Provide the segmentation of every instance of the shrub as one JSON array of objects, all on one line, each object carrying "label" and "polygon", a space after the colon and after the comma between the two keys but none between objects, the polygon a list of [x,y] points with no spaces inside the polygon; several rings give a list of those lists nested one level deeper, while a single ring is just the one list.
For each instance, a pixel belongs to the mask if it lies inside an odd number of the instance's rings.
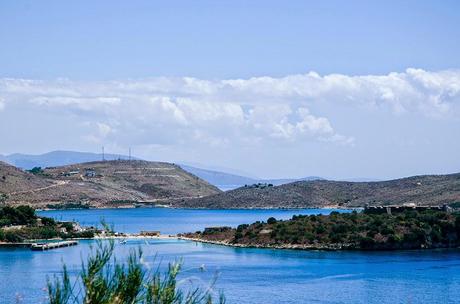
[{"label": "shrub", "polygon": [[407,243],[418,244],[424,243],[426,240],[426,235],[424,230],[419,228],[414,228],[408,233],[404,235],[403,240],[403,241]]},{"label": "shrub", "polygon": [[46,217],[42,217],[41,219],[41,223],[45,226],[56,226],[56,223],[54,219]]},{"label": "shrub", "polygon": [[269,219],[268,217],[267,224],[271,224],[269,225],[273,224],[276,224],[277,222],[277,221],[274,217],[270,217]]},{"label": "shrub", "polygon": [[33,167],[32,169],[28,170],[27,171],[33,174],[43,174],[44,171],[43,170],[41,167]]},{"label": "shrub", "polygon": [[238,225],[237,230],[241,231],[248,228],[250,226],[247,224],[240,224],[242,225]]},{"label": "shrub", "polygon": [[[126,265],[118,263],[115,259],[111,262],[113,257],[114,241],[103,242],[99,241],[95,249],[82,266],[80,275],[73,284],[64,265],[62,277],[56,277],[52,280],[48,279],[47,287],[50,304],[84,303],[91,304],[123,304],[127,303],[152,304],[212,304],[216,299],[220,304],[225,302],[223,295],[216,296],[211,293],[212,286],[205,290],[193,286],[190,291],[185,292],[183,288],[178,288],[177,277],[181,270],[181,262],[170,264],[166,273],[161,274],[156,266],[154,272],[146,271],[141,262],[143,253],[139,250],[131,252]],[[214,280],[210,285],[214,285]]]},{"label": "shrub", "polygon": [[325,232],[326,230],[324,226],[321,225],[316,228],[316,233],[321,234]]},{"label": "shrub", "polygon": [[61,227],[65,228],[67,232],[72,232],[74,228],[73,229],[73,224],[70,222],[62,222],[61,225]]},{"label": "shrub", "polygon": [[368,237],[364,237],[360,239],[360,247],[363,249],[369,249],[373,248],[375,244],[375,240],[372,238]]},{"label": "shrub", "polygon": [[28,206],[24,206],[12,207],[6,206],[0,208],[0,220],[3,220],[3,223],[7,222],[11,225],[26,225],[35,223],[36,217],[34,209]]},{"label": "shrub", "polygon": [[4,234],[4,241],[9,242],[19,242],[23,241],[23,238],[19,235],[13,231],[5,231]]}]

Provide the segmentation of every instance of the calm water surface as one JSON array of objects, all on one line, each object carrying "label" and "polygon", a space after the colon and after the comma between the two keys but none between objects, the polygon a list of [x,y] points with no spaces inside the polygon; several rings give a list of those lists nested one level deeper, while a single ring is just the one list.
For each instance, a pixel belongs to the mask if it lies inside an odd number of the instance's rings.
[{"label": "calm water surface", "polygon": [[183,232],[192,232],[212,226],[235,226],[246,223],[252,223],[259,220],[266,220],[270,217],[274,217],[278,219],[289,219],[295,214],[328,214],[336,209],[308,209],[286,210],[265,210],[261,209],[251,210],[241,210],[181,209],[159,208],[134,208],[130,209],[105,209],[50,211],[39,212],[40,215],[46,216],[65,221],[74,220],[78,221],[81,225],[99,225],[102,218],[109,224],[113,224],[116,231],[129,232],[139,232],[142,230],[159,230],[163,234],[175,234]]},{"label": "calm water surface", "polygon": [[[419,303],[459,303],[460,295],[460,250],[381,252],[337,252],[249,249],[234,248],[176,240],[131,240],[125,245],[116,244],[117,257],[126,257],[130,249],[142,247],[148,267],[156,255],[163,266],[181,256],[185,260],[183,279],[192,279],[196,283],[206,286],[215,274],[219,276],[216,289],[223,289],[229,303]],[[222,224],[231,225],[263,219],[270,216],[289,218],[293,214],[319,211],[299,210],[295,211],[239,210],[226,211],[206,210],[134,209],[130,210],[97,210],[46,212],[46,215],[64,219],[85,219],[87,224],[98,223],[101,214],[126,231],[137,231],[141,229],[157,229],[169,233],[199,229],[205,226]],[[32,252],[26,249],[0,249],[0,303],[15,303],[18,298],[24,303],[46,303],[44,289],[47,276],[59,274],[63,261],[74,274],[78,272],[82,255],[86,256],[92,241],[83,241],[78,246],[42,252]],[[148,212],[151,216],[138,215],[143,211]]]}]

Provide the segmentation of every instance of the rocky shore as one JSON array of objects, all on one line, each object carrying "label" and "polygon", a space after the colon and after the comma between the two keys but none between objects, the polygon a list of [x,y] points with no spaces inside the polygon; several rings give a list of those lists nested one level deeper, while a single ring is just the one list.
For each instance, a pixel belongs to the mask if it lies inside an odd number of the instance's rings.
[{"label": "rocky shore", "polygon": [[233,243],[229,240],[223,241],[212,240],[208,240],[200,238],[187,237],[182,235],[178,235],[177,239],[190,241],[197,242],[206,243],[216,245],[227,246],[239,248],[249,248],[272,249],[279,249],[302,250],[324,250],[329,251],[346,250],[355,249],[352,244],[345,244],[323,245],[297,244],[249,244]]}]

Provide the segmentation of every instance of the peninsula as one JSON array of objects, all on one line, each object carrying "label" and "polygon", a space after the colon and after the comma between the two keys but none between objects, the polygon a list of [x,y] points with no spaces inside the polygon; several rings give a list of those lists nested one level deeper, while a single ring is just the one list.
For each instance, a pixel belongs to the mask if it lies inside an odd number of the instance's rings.
[{"label": "peninsula", "polygon": [[389,250],[412,249],[441,248],[458,248],[460,244],[460,213],[452,213],[445,211],[432,209],[419,210],[405,207],[403,211],[390,214],[386,212],[378,213],[359,212],[343,213],[333,212],[329,215],[304,215],[293,216],[291,220],[278,221],[274,218],[270,218],[265,222],[256,222],[252,224],[241,224],[237,228],[225,227],[212,227],[193,233],[181,234],[180,238],[190,240],[239,247],[295,249],[348,250]]}]

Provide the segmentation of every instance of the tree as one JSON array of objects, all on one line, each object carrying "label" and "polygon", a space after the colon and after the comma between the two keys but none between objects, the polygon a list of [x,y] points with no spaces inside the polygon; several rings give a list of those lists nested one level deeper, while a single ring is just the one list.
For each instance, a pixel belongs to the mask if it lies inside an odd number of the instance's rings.
[{"label": "tree", "polygon": [[33,167],[32,169],[28,170],[27,171],[31,173],[36,175],[39,174],[43,174],[43,169],[40,167]]},{"label": "tree", "polygon": [[1,204],[5,203],[8,198],[8,195],[3,193],[0,193],[0,204]]},{"label": "tree", "polygon": [[277,221],[274,217],[270,217],[269,219],[268,217],[267,224],[271,224],[269,225],[273,224],[276,224],[277,222]]}]

